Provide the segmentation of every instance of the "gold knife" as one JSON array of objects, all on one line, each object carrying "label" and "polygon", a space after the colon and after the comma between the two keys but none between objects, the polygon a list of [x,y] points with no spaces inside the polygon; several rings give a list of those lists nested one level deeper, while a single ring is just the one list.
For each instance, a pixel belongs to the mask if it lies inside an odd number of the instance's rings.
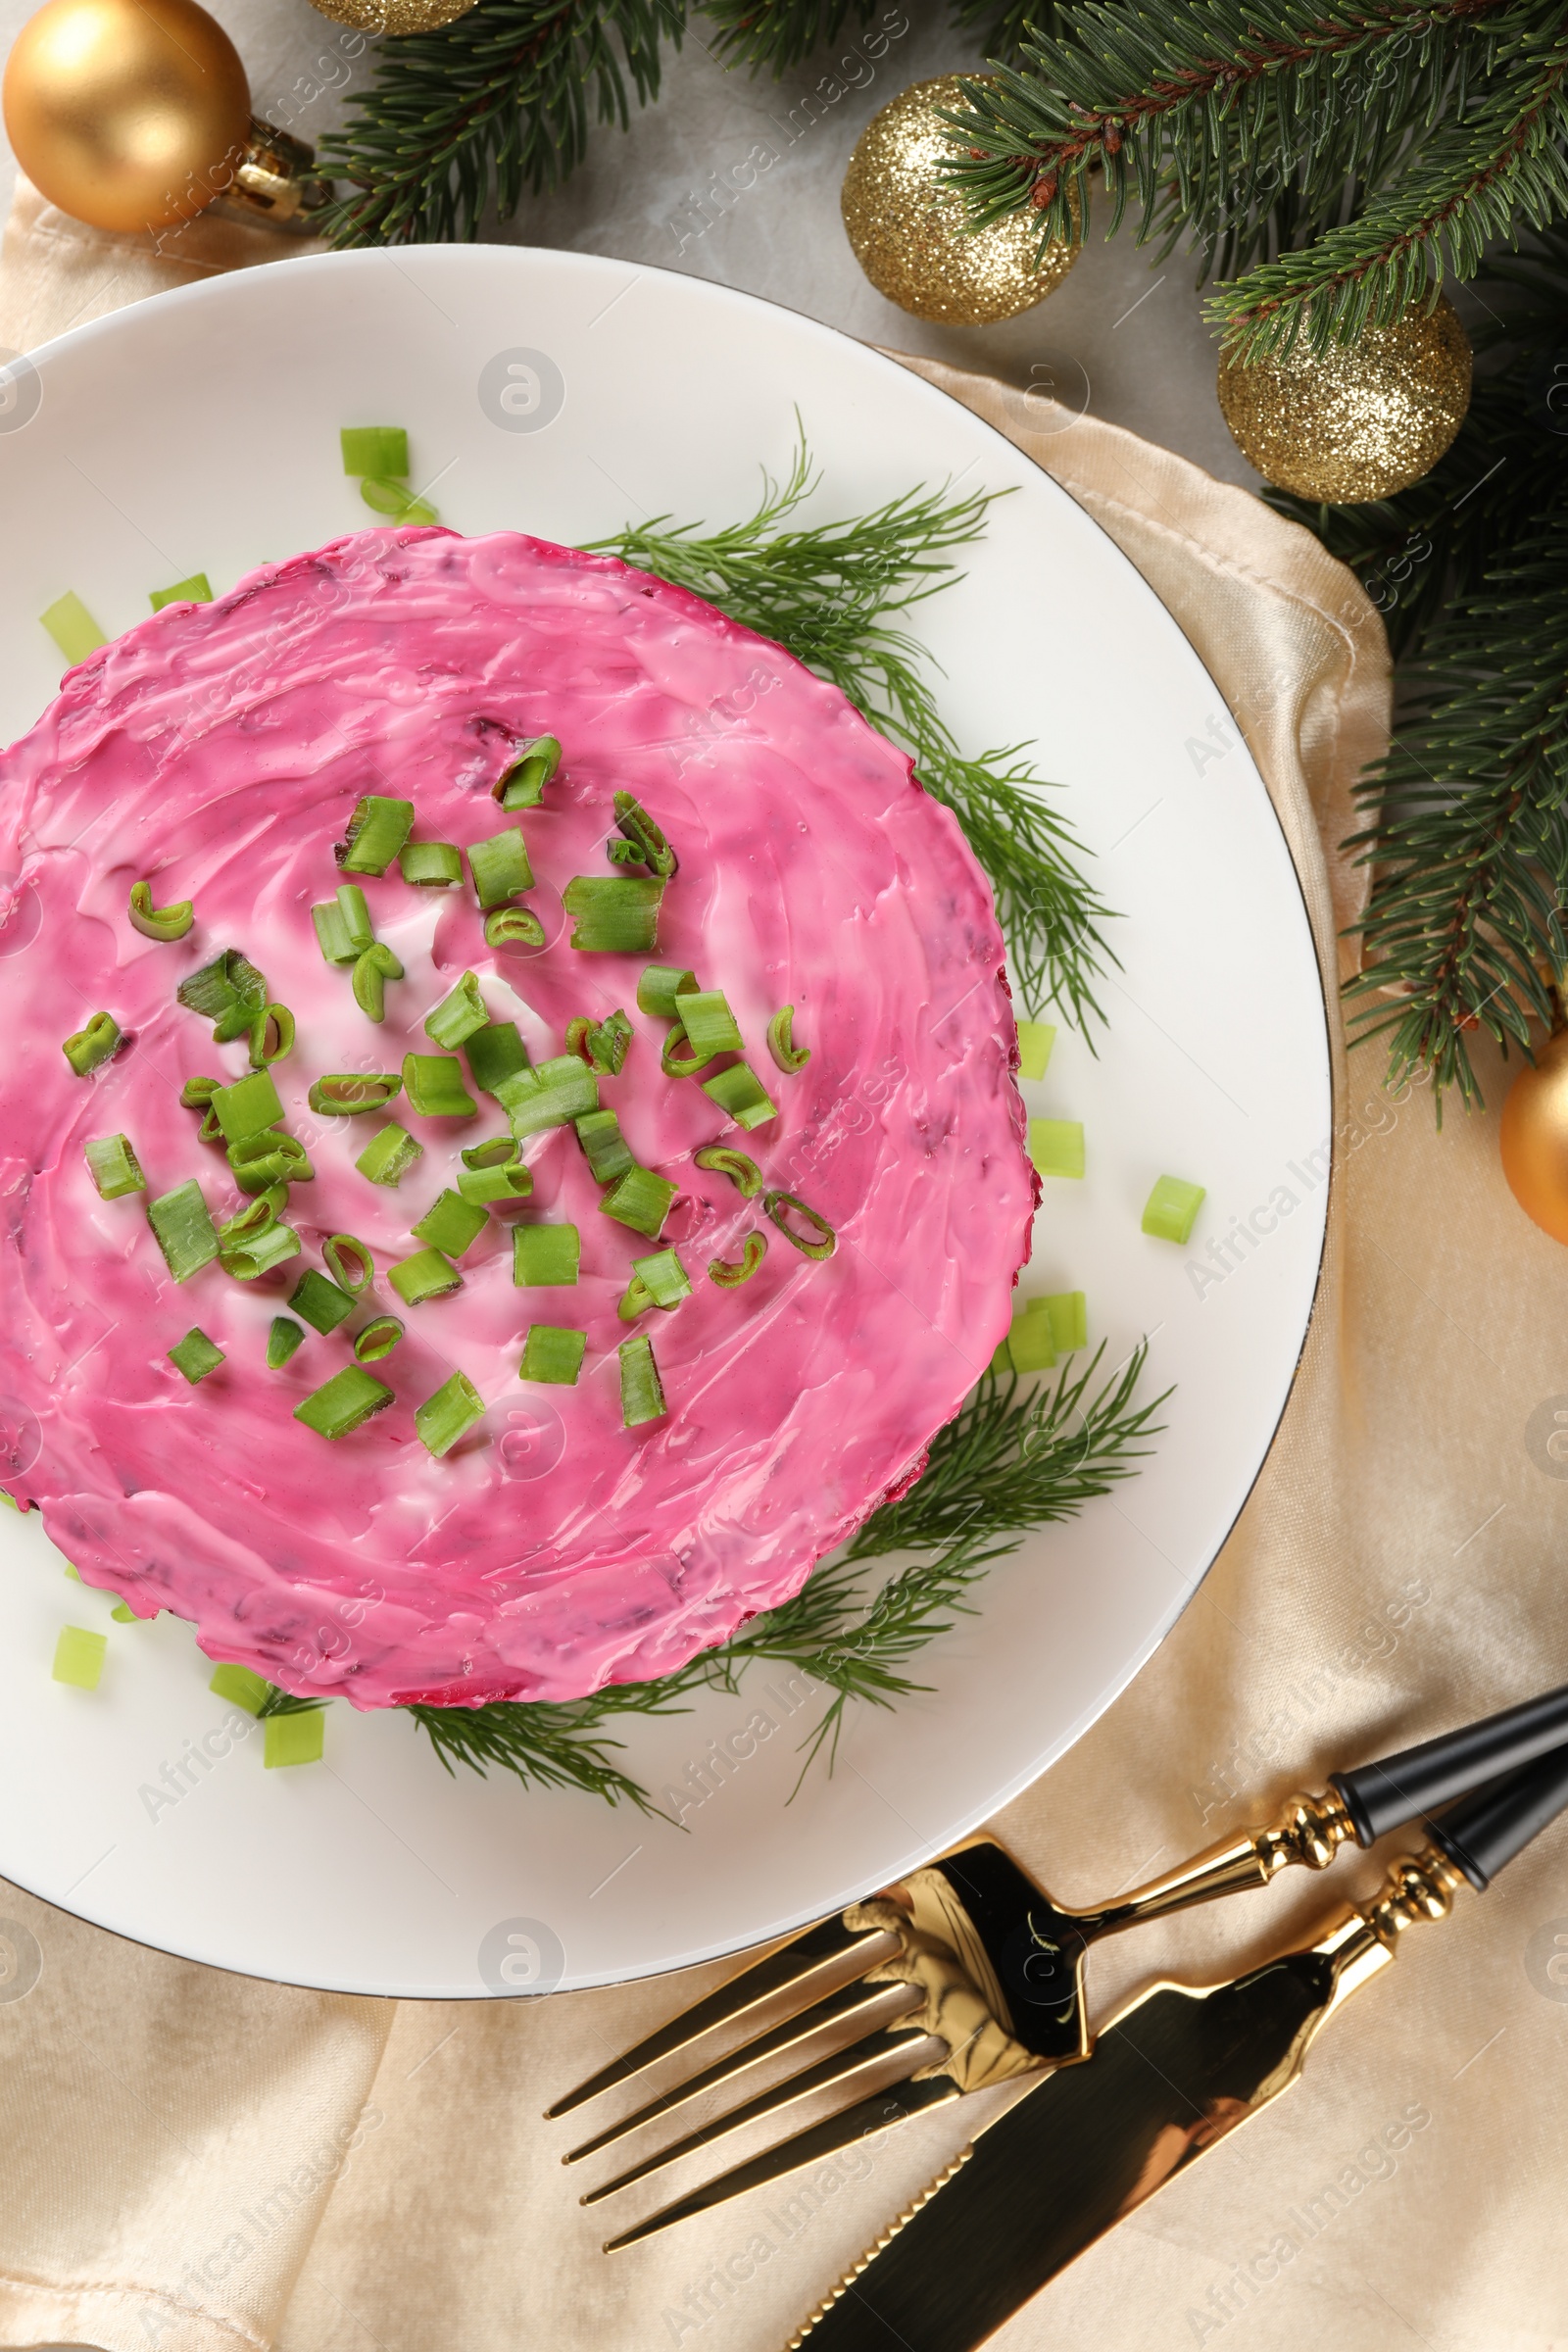
[{"label": "gold knife", "polygon": [[1317,1938],[1229,1982],[1209,1985],[1156,1984],[1119,2012],[1102,2031],[1088,2063],[1052,2075],[991,2124],[894,2224],[791,2338],[793,2352],[972,2352],[1085,2249],[1229,2132],[1257,2114],[1296,2081],[1315,2036],[1351,1994],[1393,1961],[1402,1932],[1420,1920],[1445,1918],[1464,1881],[1483,1890],[1501,1868],[1568,1805],[1567,1746],[1474,1793],[1429,1823],[1433,1842],[1395,1863],[1372,1901],[1341,1912]]}]

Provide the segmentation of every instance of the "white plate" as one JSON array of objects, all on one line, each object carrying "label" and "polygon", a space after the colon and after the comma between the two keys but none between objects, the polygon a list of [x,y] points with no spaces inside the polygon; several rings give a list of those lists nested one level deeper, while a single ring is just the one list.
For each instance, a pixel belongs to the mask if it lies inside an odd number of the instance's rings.
[{"label": "white plate", "polygon": [[[1157,1450],[1138,1478],[1065,1527],[1034,1534],[984,1585],[979,1611],[921,1657],[932,1694],[853,1714],[832,1779],[818,1768],[786,1805],[816,1703],[781,1674],[750,1668],[741,1697],[706,1693],[684,1717],[627,1722],[627,1764],[658,1794],[685,1785],[684,1831],[581,1796],[447,1774],[404,1718],[330,1709],[325,1767],[263,1772],[257,1737],[225,1748],[207,1665],[183,1625],[110,1626],[108,1597],[69,1583],[34,1519],[0,1527],[0,1872],[103,1927],[230,1970],[349,1991],[443,1998],[611,1982],[743,1948],[873,1889],[979,1824],[1074,1741],[1156,1647],[1206,1570],[1252,1483],[1282,1411],[1309,1314],[1322,1245],[1330,1109],[1325,1014],[1300,893],[1262,784],[1244,747],[1206,759],[1221,698],[1170,617],[1101,529],[995,431],[889,361],[814,322],[693,279],[567,252],[434,247],[286,262],[135,305],[36,354],[38,413],[1,435],[0,736],[21,734],[54,694],[60,663],[35,615],[71,587],[112,634],[146,613],[148,592],[204,569],[220,592],[247,568],[359,528],[370,518],[338,466],[340,422],[402,421],[444,520],[469,534],[509,526],[570,543],[646,514],[734,518],[789,461],[799,410],[823,475],[815,512],[839,516],[924,482],[1011,490],[960,585],[923,610],[920,629],[947,667],[946,712],[971,747],[1036,738],[1120,921],[1099,1059],[1065,1029],[1030,1109],[1086,1123],[1088,1178],[1049,1184],[1026,1289],[1082,1288],[1111,1362],[1151,1333],[1150,1392],[1175,1383]],[[1167,1169],[1208,1186],[1190,1249],[1145,1239],[1138,1220],[1152,1179]],[[66,1621],[110,1628],[108,1666],[90,1695],[50,1681],[54,1638]],[[1205,1250],[1240,1218],[1253,1227],[1223,1277]],[[520,383],[520,415],[495,398]]]}]

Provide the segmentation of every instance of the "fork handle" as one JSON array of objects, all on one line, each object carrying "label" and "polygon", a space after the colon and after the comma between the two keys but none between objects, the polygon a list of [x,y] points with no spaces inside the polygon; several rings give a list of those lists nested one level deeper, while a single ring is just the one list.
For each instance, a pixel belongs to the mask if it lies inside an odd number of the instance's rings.
[{"label": "fork handle", "polygon": [[1331,1776],[1329,1785],[1342,1798],[1361,1847],[1369,1846],[1385,1834],[1500,1775],[1514,1772],[1568,1740],[1568,1684],[1478,1722],[1399,1752],[1384,1760]]}]

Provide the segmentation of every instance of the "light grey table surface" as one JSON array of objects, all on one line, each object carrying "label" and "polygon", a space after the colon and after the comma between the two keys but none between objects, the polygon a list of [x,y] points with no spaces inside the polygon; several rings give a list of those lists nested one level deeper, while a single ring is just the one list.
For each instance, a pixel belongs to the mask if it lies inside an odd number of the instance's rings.
[{"label": "light grey table surface", "polygon": [[[943,0],[887,0],[887,52],[875,61],[844,40],[778,84],[723,69],[706,46],[699,17],[679,52],[668,50],[662,98],[633,119],[629,133],[600,128],[585,167],[552,197],[525,201],[514,220],[486,224],[489,238],[578,249],[671,268],[768,297],[858,337],[1036,387],[1183,454],[1231,482],[1255,482],[1223,424],[1214,397],[1215,351],[1186,257],[1155,264],[1127,229],[1107,244],[1102,216],[1072,275],[1044,305],[1002,326],[961,330],[915,319],[879,296],[860,272],[843,229],[838,191],[851,148],[872,115],[911,81],[982,63],[978,47],[953,32]],[[316,139],[370,75],[372,50],[301,0],[207,0],[244,58],[256,112]],[[845,59],[832,85],[844,91],[804,132],[788,116]],[[735,192],[729,175],[758,145],[778,155],[744,194]],[[0,39],[6,50],[31,12],[28,0],[0,0]],[[14,163],[5,149],[3,194],[8,205]]]}]

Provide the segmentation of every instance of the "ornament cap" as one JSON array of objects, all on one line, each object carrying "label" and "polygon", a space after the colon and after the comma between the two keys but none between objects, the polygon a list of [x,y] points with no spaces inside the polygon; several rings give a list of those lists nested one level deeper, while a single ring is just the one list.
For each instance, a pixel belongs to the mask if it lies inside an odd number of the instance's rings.
[{"label": "ornament cap", "polygon": [[317,216],[333,198],[333,183],[315,172],[315,147],[261,119],[251,117],[250,135],[235,165],[232,181],[220,200],[220,210],[295,233],[312,233]]}]

